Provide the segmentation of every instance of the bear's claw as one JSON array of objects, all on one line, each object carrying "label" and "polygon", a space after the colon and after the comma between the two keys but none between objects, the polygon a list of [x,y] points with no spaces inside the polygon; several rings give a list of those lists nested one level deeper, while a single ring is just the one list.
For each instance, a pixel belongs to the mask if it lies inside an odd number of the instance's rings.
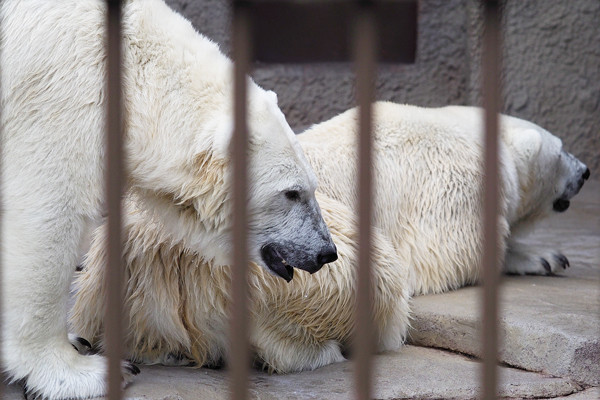
[{"label": "bear's claw", "polygon": [[140,372],[140,370],[136,365],[129,361],[124,361],[123,363],[123,367],[133,375],[138,375]]},{"label": "bear's claw", "polygon": [[84,338],[76,336],[72,334],[69,334],[69,340],[71,344],[79,354],[85,355],[94,354],[95,352],[90,342]]},{"label": "bear's claw", "polygon": [[557,263],[564,269],[570,267],[570,264],[567,258],[567,257],[562,254],[558,253],[559,254],[554,254],[554,257]]},{"label": "bear's claw", "polygon": [[551,266],[549,262],[544,258],[541,258],[541,263],[544,268],[545,269],[547,274],[551,274],[552,272]]},{"label": "bear's claw", "polygon": [[130,361],[126,360],[121,360],[121,374],[122,379],[121,381],[123,390],[132,381],[134,376],[140,374],[140,369],[134,364]]},{"label": "bear's claw", "polygon": [[555,253],[549,258],[540,257],[540,261],[545,271],[545,275],[554,275],[554,273],[560,269],[564,270],[571,266],[566,256],[560,253]]},{"label": "bear's claw", "polygon": [[89,348],[92,348],[92,346],[89,341],[84,338],[80,337],[77,337],[76,340],[81,344]]}]

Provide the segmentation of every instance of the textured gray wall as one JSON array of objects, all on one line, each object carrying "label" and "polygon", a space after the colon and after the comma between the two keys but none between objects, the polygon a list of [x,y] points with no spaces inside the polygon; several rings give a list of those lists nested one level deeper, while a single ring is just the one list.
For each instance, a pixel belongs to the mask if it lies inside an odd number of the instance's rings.
[{"label": "textured gray wall", "polygon": [[[503,77],[504,111],[508,114],[531,120],[563,139],[565,148],[587,163],[596,179],[600,178],[600,0],[595,0],[508,0],[503,14],[504,42]],[[475,61],[480,55],[481,19],[475,3],[470,3],[469,8],[470,20],[469,53]],[[479,75],[479,65],[473,62],[471,72],[471,82],[467,104],[478,104],[480,98],[478,89]]]},{"label": "textured gray wall", "polygon": [[[504,50],[503,71],[505,112],[530,120],[546,128],[564,140],[565,147],[589,165],[594,176],[599,177],[600,163],[600,0],[507,0],[504,15]],[[381,65],[376,86],[378,99],[428,106],[452,104],[479,104],[479,67],[481,27],[480,8],[475,0],[420,0],[419,5],[419,31],[416,63],[411,65]],[[310,64],[306,65],[257,65],[252,74],[259,84],[278,93],[280,105],[293,128],[298,131],[310,125],[327,119],[353,106],[355,102],[352,66],[346,64]],[[199,31],[219,43],[224,51],[229,54],[230,9],[228,0],[166,0],[171,6],[191,20]]]}]

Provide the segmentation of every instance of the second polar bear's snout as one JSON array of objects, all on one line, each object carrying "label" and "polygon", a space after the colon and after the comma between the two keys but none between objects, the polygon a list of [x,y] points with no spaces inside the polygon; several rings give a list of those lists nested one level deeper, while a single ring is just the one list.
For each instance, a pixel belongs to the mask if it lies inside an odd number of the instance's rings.
[{"label": "second polar bear's snout", "polygon": [[583,186],[583,182],[586,180],[588,180],[591,174],[590,170],[586,166],[586,168],[583,174],[582,173],[582,178],[580,187]]},{"label": "second polar bear's snout", "polygon": [[553,209],[557,212],[564,212],[570,207],[570,199],[580,191],[586,180],[588,180],[591,174],[589,168],[583,163],[569,153],[565,152],[564,153],[572,166],[573,173],[568,179],[565,188],[560,197],[553,202]]},{"label": "second polar bear's snout", "polygon": [[588,169],[590,168],[586,168],[586,169],[582,176],[583,180],[588,180],[591,174],[590,170]]}]

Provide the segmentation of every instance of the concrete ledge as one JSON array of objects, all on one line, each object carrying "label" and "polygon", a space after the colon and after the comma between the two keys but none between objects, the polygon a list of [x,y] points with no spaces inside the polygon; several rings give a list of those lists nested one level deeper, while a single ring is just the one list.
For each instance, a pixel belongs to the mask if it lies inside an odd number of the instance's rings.
[{"label": "concrete ledge", "polygon": [[[478,397],[480,363],[464,356],[439,350],[406,345],[400,352],[376,355],[374,369],[374,398],[385,400],[414,398],[425,399],[474,399]],[[217,370],[154,366],[142,366],[140,373],[126,391],[126,400],[167,400],[228,399],[228,378],[225,370]],[[250,399],[271,400],[290,400],[313,399],[344,400],[353,398],[353,363],[343,362],[312,371],[286,375],[269,375],[254,370],[251,379]],[[510,398],[550,398],[558,396],[567,396],[582,390],[581,386],[567,379],[557,378],[501,366],[499,396]],[[17,385],[11,385],[2,391],[4,399],[10,400],[23,399],[22,388]]]},{"label": "concrete ledge", "polygon": [[555,398],[555,400],[596,400],[600,399],[600,388],[594,387],[568,396]]},{"label": "concrete ledge", "polygon": [[[412,346],[406,346],[401,352],[384,354],[376,356],[373,381],[375,386],[374,399],[435,398],[473,399],[477,397],[479,386],[479,363],[466,357],[438,350]],[[312,399],[343,400],[353,398],[353,366],[351,362],[343,362],[308,372],[286,375],[269,375],[258,372],[253,373],[251,380],[251,398],[263,400],[289,400]],[[228,395],[226,371],[220,370],[193,369],[158,367],[142,367],[142,373],[127,392],[127,398],[152,400],[199,399],[226,399]],[[568,395],[581,390],[580,386],[568,380],[502,367],[500,390],[500,397],[551,397]]]},{"label": "concrete ledge", "polygon": [[[600,289],[597,282],[553,277],[509,277],[503,287],[502,315],[500,325],[502,341],[499,352],[501,362],[531,371],[539,371],[557,376],[570,377],[577,381],[591,385],[600,385],[600,321],[598,317]],[[413,302],[414,317],[410,334],[410,342],[420,345],[448,349],[480,357],[479,312],[480,288],[466,288],[455,292],[440,295],[416,297]]]}]

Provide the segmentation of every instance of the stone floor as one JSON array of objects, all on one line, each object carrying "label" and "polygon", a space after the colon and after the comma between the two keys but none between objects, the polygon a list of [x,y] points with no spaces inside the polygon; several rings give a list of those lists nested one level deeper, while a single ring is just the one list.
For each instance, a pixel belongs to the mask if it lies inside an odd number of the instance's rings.
[{"label": "stone floor", "polygon": [[[599,400],[600,394],[600,182],[590,180],[572,203],[571,209],[547,222],[531,238],[530,242],[558,248],[570,259],[571,267],[557,276],[545,277],[527,276],[523,277],[511,276],[504,278],[502,287],[500,369],[499,396],[505,398],[550,398],[576,400]],[[479,388],[478,300],[481,296],[481,287],[468,287],[448,294],[416,297],[413,302],[414,318],[409,344],[397,352],[376,355],[374,372],[374,395],[376,399],[436,398],[477,399]],[[133,400],[150,400],[227,399],[227,376],[224,370],[153,367],[143,367],[134,383],[127,388],[126,397]],[[279,376],[253,372],[251,380],[251,398],[264,400],[287,399],[353,399],[352,362],[343,362],[309,372]],[[3,390],[3,399],[22,399],[21,388],[13,384]]]}]

